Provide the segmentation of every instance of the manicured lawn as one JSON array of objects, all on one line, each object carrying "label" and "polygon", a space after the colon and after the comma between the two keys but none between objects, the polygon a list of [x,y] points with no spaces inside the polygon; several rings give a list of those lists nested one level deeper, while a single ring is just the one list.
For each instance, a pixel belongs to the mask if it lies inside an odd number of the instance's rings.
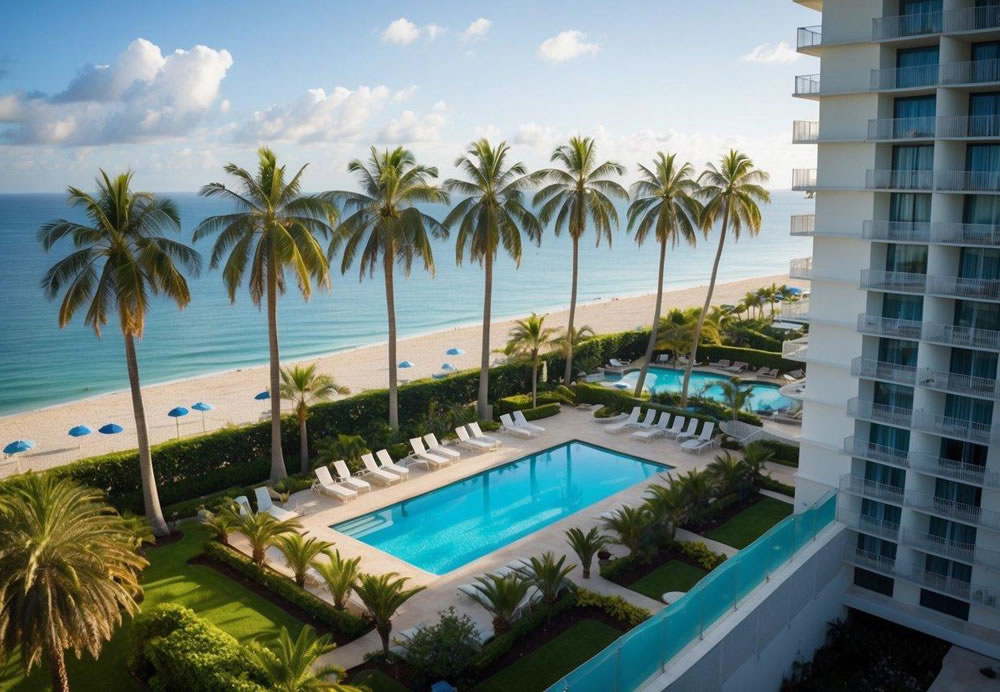
[{"label": "manicured lawn", "polygon": [[481,692],[501,692],[539,690],[546,688],[602,650],[618,638],[622,633],[602,622],[588,619],[579,622],[513,664],[489,678],[474,689]]},{"label": "manicured lawn", "polygon": [[793,505],[770,497],[765,496],[761,500],[715,529],[703,535],[708,538],[739,549],[744,548],[762,535],[770,528],[793,512]]},{"label": "manicured lawn", "polygon": [[670,560],[627,587],[660,602],[662,595],[668,592],[678,591],[687,592],[707,574],[704,569],[676,560]]},{"label": "manicured lawn", "polygon": [[363,685],[368,687],[374,692],[410,692],[408,688],[390,677],[385,673],[379,670],[374,670],[368,669],[352,677],[349,684],[359,686]]},{"label": "manicured lawn", "polygon": [[[267,633],[274,632],[283,624],[295,636],[303,624],[268,601],[263,599],[207,566],[186,564],[188,560],[201,552],[201,546],[208,536],[206,529],[197,523],[185,524],[183,539],[165,546],[146,550],[150,564],[141,575],[145,597],[141,607],[145,609],[169,602],[184,605],[243,642]],[[115,692],[142,689],[126,671],[126,661],[131,649],[128,631],[131,624],[127,621],[104,647],[98,662],[86,655],[80,661],[67,652],[67,663],[70,685],[74,691]],[[30,677],[25,677],[20,659],[16,656],[0,669],[0,690],[15,692],[33,692],[50,689],[48,674],[44,667],[34,669]]]}]

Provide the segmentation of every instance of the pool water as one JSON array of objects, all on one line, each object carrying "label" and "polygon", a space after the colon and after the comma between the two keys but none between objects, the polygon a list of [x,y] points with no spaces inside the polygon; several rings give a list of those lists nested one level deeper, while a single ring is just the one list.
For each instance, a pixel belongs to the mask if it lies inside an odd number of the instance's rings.
[{"label": "pool water", "polygon": [[346,534],[428,572],[444,574],[589,506],[613,494],[671,468],[667,466],[576,441],[572,441],[492,469],[368,514],[331,526],[333,530]]},{"label": "pool water", "polygon": [[[748,404],[752,411],[779,411],[793,407],[794,401],[780,394],[778,385],[767,383],[746,383],[752,389]],[[649,367],[644,386],[654,393],[666,392],[679,393],[683,386],[684,370],[655,367]],[[723,391],[717,384],[731,379],[723,375],[693,371],[689,391],[692,395],[703,396],[718,401],[723,401]],[[619,378],[607,378],[621,388],[629,391],[633,391],[640,372],[632,371]]]}]

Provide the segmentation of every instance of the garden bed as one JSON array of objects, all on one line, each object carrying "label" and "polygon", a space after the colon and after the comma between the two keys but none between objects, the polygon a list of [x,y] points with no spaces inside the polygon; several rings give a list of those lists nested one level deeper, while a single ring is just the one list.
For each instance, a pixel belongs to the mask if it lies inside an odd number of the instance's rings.
[{"label": "garden bed", "polygon": [[627,557],[612,561],[602,568],[601,576],[617,584],[659,601],[664,593],[671,591],[688,591],[710,571],[703,568],[695,558],[684,553],[679,544],[661,547],[658,553],[645,559]]},{"label": "garden bed", "polygon": [[739,549],[745,548],[776,524],[793,512],[793,505],[767,496],[759,496],[751,506],[742,508],[722,523],[718,523],[714,529],[702,530],[702,536]]}]

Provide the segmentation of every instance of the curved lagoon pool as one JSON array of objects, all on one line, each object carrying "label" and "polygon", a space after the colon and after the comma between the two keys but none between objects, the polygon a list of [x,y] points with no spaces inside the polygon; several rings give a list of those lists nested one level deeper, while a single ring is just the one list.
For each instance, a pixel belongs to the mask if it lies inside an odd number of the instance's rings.
[{"label": "curved lagoon pool", "polygon": [[[795,402],[779,393],[779,385],[767,383],[754,382],[747,383],[751,390],[749,405],[753,411],[779,411],[793,407]],[[678,393],[682,390],[684,370],[658,367],[649,367],[644,387],[655,393],[665,392]],[[699,371],[693,371],[689,390],[692,395],[706,396],[717,401],[722,401],[722,391],[718,383],[730,380],[727,376]],[[627,390],[634,390],[639,371],[628,372],[620,378],[607,378],[618,387]]]}]

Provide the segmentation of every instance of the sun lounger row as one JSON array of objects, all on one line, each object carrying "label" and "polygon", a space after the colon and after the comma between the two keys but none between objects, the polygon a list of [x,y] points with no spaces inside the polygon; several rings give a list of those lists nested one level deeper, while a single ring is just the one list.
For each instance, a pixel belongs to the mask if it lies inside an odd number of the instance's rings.
[{"label": "sun lounger row", "polygon": [[522,411],[518,410],[510,414],[502,414],[500,417],[503,431],[524,438],[533,438],[545,432],[545,428],[527,421]]},{"label": "sun lounger row", "polygon": [[[345,502],[357,498],[360,493],[368,492],[372,490],[370,481],[383,486],[391,485],[409,477],[409,469],[394,462],[386,449],[381,449],[373,456],[370,452],[361,456],[365,470],[354,477],[344,460],[337,460],[332,464],[336,479],[332,475],[328,466],[319,466],[314,471],[316,478],[313,482],[311,490],[336,498]],[[378,464],[374,458],[378,457]]]},{"label": "sun lounger row", "polygon": [[[262,486],[254,489],[258,512],[268,513],[276,519],[282,521],[289,519],[297,518],[299,514],[290,510],[286,510],[273,504],[272,499],[266,486]],[[235,498],[235,502],[241,516],[246,516],[254,513],[247,496],[242,495]]]},{"label": "sun lounger row", "polygon": [[714,447],[716,443],[713,437],[715,430],[715,422],[709,421],[704,423],[699,434],[697,430],[700,419],[692,417],[688,419],[680,415],[673,415],[666,411],[659,412],[655,409],[648,408],[643,416],[641,406],[635,406],[629,414],[616,417],[613,422],[604,424],[605,431],[614,434],[632,430],[631,438],[645,442],[662,437],[677,440],[684,451],[699,453]]}]

